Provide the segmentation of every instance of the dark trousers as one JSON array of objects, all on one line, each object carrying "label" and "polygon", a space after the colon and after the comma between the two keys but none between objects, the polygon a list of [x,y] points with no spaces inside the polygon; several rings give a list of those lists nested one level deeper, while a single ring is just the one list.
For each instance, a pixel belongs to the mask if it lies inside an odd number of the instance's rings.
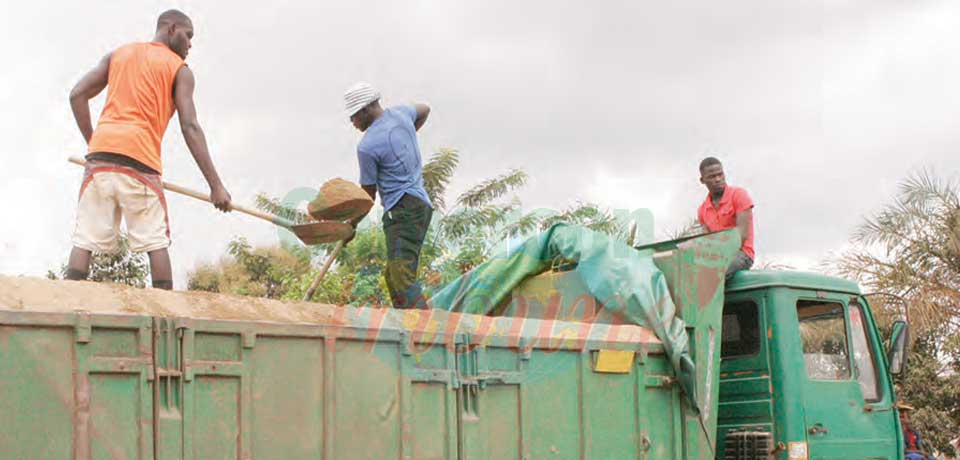
[{"label": "dark trousers", "polygon": [[420,254],[430,222],[433,210],[423,201],[406,193],[395,206],[385,213],[383,220],[383,229],[385,234],[387,250],[387,263],[385,277],[394,308],[425,308],[426,304],[417,277]]},{"label": "dark trousers", "polygon": [[727,269],[725,277],[728,282],[736,272],[743,270],[749,270],[753,264],[753,259],[752,259],[742,251],[739,251]]}]

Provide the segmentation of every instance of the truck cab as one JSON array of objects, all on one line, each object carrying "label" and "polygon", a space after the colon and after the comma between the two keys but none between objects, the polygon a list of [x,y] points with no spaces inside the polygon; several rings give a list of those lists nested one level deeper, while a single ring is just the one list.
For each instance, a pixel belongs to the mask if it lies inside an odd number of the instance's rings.
[{"label": "truck cab", "polygon": [[856,283],[832,277],[804,272],[752,270],[737,273],[726,286],[722,326],[717,459],[761,458],[760,453],[773,452],[776,459],[903,459],[902,432],[897,414],[889,361],[900,367],[905,333],[895,335],[893,342],[900,344],[887,359],[871,309]]}]

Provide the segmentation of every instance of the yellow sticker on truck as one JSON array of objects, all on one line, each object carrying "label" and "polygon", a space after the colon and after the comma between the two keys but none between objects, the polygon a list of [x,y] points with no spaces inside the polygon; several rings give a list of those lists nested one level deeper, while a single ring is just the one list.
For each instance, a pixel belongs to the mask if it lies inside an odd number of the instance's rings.
[{"label": "yellow sticker on truck", "polygon": [[594,368],[594,372],[605,373],[629,373],[633,363],[635,351],[611,350],[599,350]]}]

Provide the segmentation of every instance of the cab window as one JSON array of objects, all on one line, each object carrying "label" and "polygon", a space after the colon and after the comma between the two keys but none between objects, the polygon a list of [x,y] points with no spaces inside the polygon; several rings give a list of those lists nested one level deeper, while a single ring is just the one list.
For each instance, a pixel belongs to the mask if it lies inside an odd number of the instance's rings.
[{"label": "cab window", "polygon": [[807,375],[812,379],[819,380],[849,380],[851,376],[843,305],[836,302],[798,300],[797,309],[804,362]]},{"label": "cab window", "polygon": [[862,306],[856,303],[851,303],[849,311],[852,338],[853,362],[855,367],[857,379],[860,385],[865,402],[877,402],[880,398],[879,384],[876,361],[868,334],[865,322],[865,316]]},{"label": "cab window", "polygon": [[760,351],[759,309],[757,304],[752,301],[741,301],[725,304],[723,312],[721,352],[721,357],[725,359],[755,355]]}]

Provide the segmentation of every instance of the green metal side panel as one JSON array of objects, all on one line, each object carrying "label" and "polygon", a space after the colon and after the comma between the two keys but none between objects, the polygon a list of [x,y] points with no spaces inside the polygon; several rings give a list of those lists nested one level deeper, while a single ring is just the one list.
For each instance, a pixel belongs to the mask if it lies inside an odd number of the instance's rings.
[{"label": "green metal side panel", "polygon": [[0,458],[70,458],[74,449],[73,439],[75,398],[73,372],[73,349],[74,335],[72,329],[48,327],[17,327],[8,324],[0,326],[0,361],[2,368],[0,375],[0,415],[0,450]]},{"label": "green metal side panel", "polygon": [[[251,362],[253,369],[251,373],[251,450],[253,458],[270,458],[278,452],[283,452],[286,459],[294,460],[322,458],[323,449],[323,426],[324,392],[323,378],[324,344],[322,340],[299,337],[281,337],[267,336],[259,337],[251,353]],[[284,426],[295,427],[297,429],[280,431],[275,428]],[[296,376],[296,385],[291,385],[290,376]]]},{"label": "green metal side panel", "polygon": [[404,442],[404,458],[436,460],[457,458],[457,395],[453,387],[454,379],[455,353],[451,347],[433,345],[421,347],[415,350],[407,346],[401,346],[401,373],[408,378],[401,380],[401,398],[412,403],[404,405],[402,430]]},{"label": "green metal side panel", "polygon": [[463,459],[512,459],[519,458],[520,442],[520,420],[519,407],[520,401],[518,385],[492,385],[481,391],[472,388],[461,397],[472,400],[471,407],[464,409],[461,414],[461,437],[463,441]]},{"label": "green metal side panel", "polygon": [[638,413],[641,419],[641,444],[648,449],[647,458],[654,459],[683,459],[684,432],[683,434],[681,399],[678,386],[673,383],[672,369],[667,360],[657,356],[652,356],[643,367],[645,373],[641,382],[642,406]]},{"label": "green metal side panel", "polygon": [[[357,458],[463,459],[476,458],[679,458],[681,433],[680,401],[661,348],[618,339],[610,326],[493,318],[488,329],[477,327],[484,317],[455,317],[445,313],[417,312],[440,330],[465,331],[417,338],[402,326],[403,312],[386,312],[387,321],[360,327],[370,321],[363,309],[350,309],[342,327],[188,319],[60,315],[55,322],[43,313],[1,313],[0,358],[9,370],[0,376],[1,431],[0,458],[162,458],[166,459]],[[634,350],[635,362],[626,374],[600,374],[593,369],[598,349]],[[591,328],[590,341],[563,341],[558,331]],[[520,324],[515,336],[505,333]]]},{"label": "green metal side panel", "polygon": [[450,386],[453,361],[443,346],[431,346],[415,356],[401,339],[403,331],[373,325],[366,327],[362,309],[350,309],[356,327],[335,327],[312,325],[181,319],[176,325],[182,338],[184,378],[183,459],[234,458],[334,459],[395,458],[456,459],[455,393]]},{"label": "green metal side panel", "polygon": [[153,459],[152,406],[152,331],[150,318],[136,316],[36,313],[0,311],[0,361],[3,367],[0,382],[0,458]]},{"label": "green metal side panel", "polygon": [[399,351],[396,344],[377,343],[372,346],[360,341],[338,340],[333,369],[335,375],[336,415],[333,420],[337,435],[335,458],[378,459],[400,457],[400,383]]},{"label": "green metal side panel", "polygon": [[529,458],[576,458],[580,453],[580,445],[582,441],[580,404],[577,397],[572,397],[580,392],[581,354],[574,351],[534,351],[529,360],[532,367],[540,363],[550,362],[553,366],[548,369],[533,368],[524,387],[523,414],[524,431],[531,434],[526,441],[526,453]]}]

